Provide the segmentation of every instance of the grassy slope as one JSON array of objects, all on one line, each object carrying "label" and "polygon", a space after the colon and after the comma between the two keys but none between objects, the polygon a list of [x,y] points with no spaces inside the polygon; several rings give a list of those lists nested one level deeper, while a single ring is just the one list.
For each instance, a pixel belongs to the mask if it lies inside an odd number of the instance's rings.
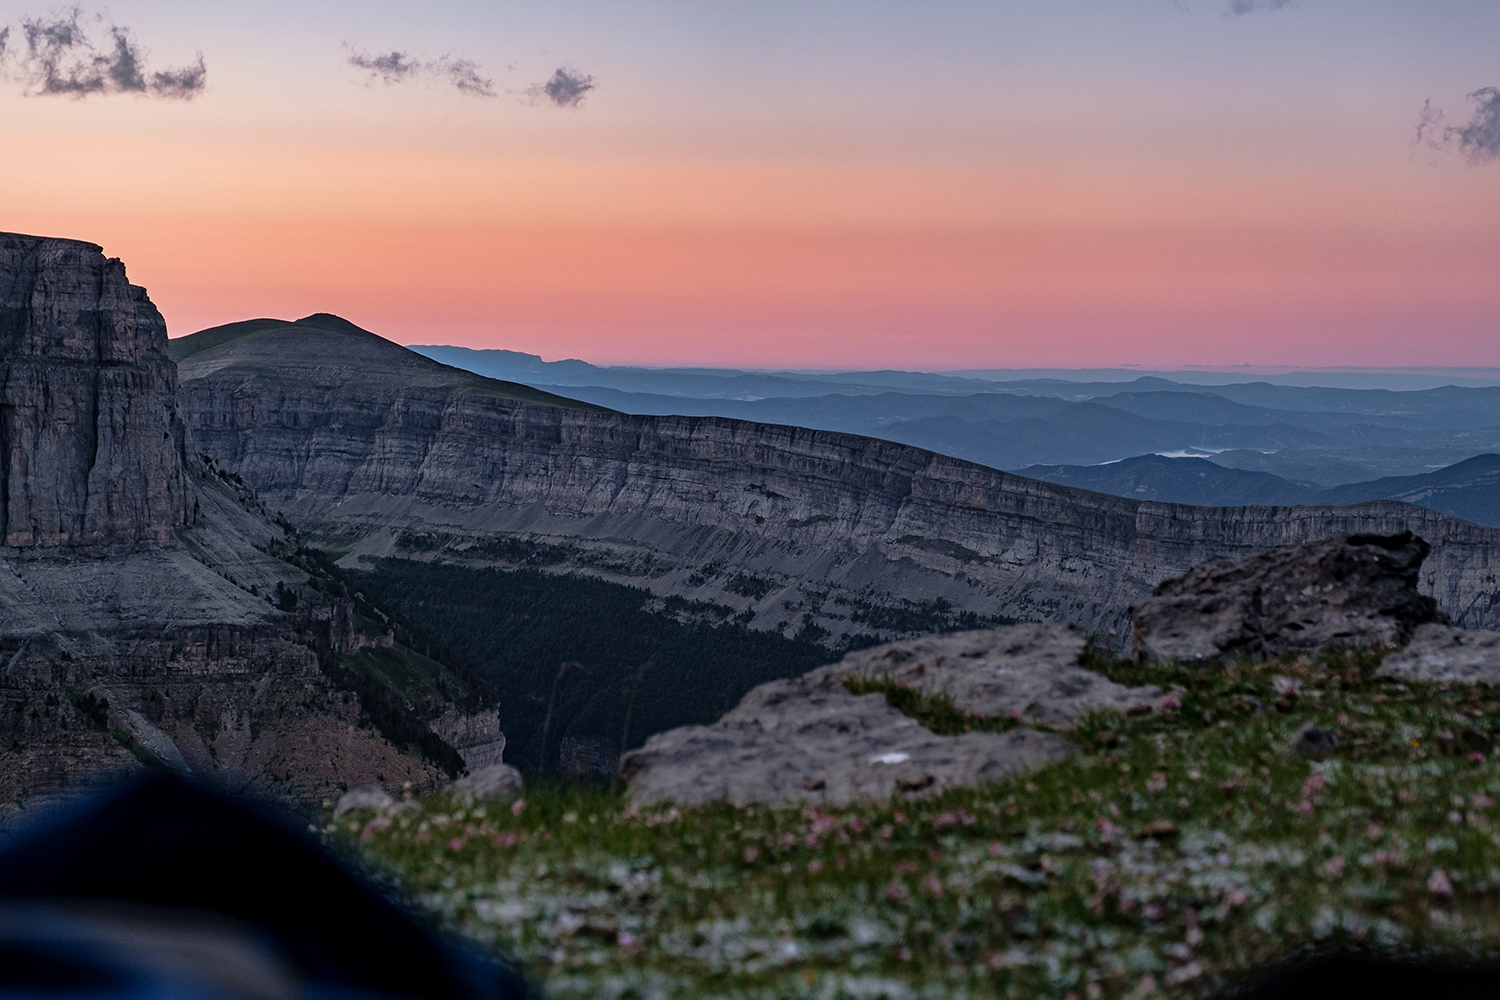
[{"label": "grassy slope", "polygon": [[[1101,663],[1118,680],[1167,686],[1182,706],[1147,718],[1094,717],[1075,734],[1084,752],[1027,778],[934,799],[828,810],[706,808],[635,813],[616,795],[580,789],[532,790],[524,804],[464,804],[439,797],[415,805],[385,828],[368,814],[346,817],[341,833],[361,840],[375,863],[396,870],[424,905],[471,936],[510,949],[559,996],[1199,996],[1279,957],[1315,949],[1366,948],[1494,956],[1500,888],[1500,763],[1494,753],[1500,706],[1482,690],[1395,684],[1372,676],[1378,656],[1331,656],[1316,662],[1288,662],[1205,673]],[[1341,747],[1324,761],[1288,752],[1288,738],[1309,721],[1337,730]],[[903,709],[948,731],[969,724],[946,707],[907,698]]]}]

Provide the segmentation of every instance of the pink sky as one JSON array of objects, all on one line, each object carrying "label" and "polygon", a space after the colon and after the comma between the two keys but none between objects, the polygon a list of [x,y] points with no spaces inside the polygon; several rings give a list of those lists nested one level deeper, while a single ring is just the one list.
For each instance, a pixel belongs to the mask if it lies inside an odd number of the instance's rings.
[{"label": "pink sky", "polygon": [[[0,228],[90,239],[124,260],[179,334],[238,319],[332,311],[398,341],[502,348],[609,363],[872,368],[1500,365],[1500,166],[1412,145],[1418,111],[1429,96],[1461,124],[1468,92],[1500,80],[1475,38],[1500,27],[1494,5],[1312,2],[1233,18],[1215,5],[1127,2],[1112,11],[1070,0],[1047,12],[1002,15],[966,3],[936,4],[925,22],[898,4],[874,3],[860,19],[846,4],[685,18],[680,4],[644,4],[653,32],[624,21],[543,16],[500,24],[483,4],[437,4],[441,18],[337,4],[310,15],[289,4],[208,12],[183,4],[113,4],[109,17],[132,25],[164,65],[204,51],[210,87],[190,102],[105,94],[80,101],[0,90],[8,154],[0,168]],[[495,97],[475,99],[433,78],[387,86],[348,66],[346,43],[463,56],[493,75]],[[540,106],[523,84],[574,61],[600,84],[577,108]]]}]

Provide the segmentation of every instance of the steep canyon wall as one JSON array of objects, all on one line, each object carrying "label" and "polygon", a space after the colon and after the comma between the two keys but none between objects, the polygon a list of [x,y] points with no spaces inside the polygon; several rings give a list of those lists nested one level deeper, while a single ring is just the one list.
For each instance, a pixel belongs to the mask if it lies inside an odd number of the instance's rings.
[{"label": "steep canyon wall", "polygon": [[1422,585],[1455,620],[1474,627],[1500,625],[1500,533],[1411,505],[1383,501],[1350,507],[1206,508],[1139,502],[1040,482],[898,444],[845,434],[708,417],[632,416],[513,398],[512,388],[440,365],[350,326],[314,318],[186,354],[181,363],[184,407],[200,446],[351,562],[368,555],[440,556],[481,564],[530,564],[590,572],[668,593],[719,601],[754,612],[757,628],[810,622],[830,631],[902,635],[934,620],[919,613],[944,607],[990,618],[1067,620],[1124,634],[1126,605],[1162,580],[1214,555],[1247,553],[1344,533],[1413,530],[1434,544]]}]

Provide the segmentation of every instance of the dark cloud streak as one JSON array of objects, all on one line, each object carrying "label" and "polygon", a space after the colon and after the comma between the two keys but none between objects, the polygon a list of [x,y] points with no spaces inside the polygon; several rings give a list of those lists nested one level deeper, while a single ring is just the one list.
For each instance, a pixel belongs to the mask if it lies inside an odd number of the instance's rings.
[{"label": "dark cloud streak", "polygon": [[534,86],[527,93],[535,99],[547,100],[559,107],[578,107],[588,92],[596,88],[594,77],[566,67],[560,67],[546,83]]},{"label": "dark cloud streak", "polygon": [[1467,97],[1476,107],[1468,123],[1461,126],[1444,125],[1445,117],[1442,109],[1434,109],[1430,99],[1424,103],[1416,130],[1416,146],[1444,154],[1455,148],[1471,163],[1477,165],[1500,161],[1500,87],[1485,87],[1470,93]]},{"label": "dark cloud streak", "polygon": [[[128,28],[110,25],[107,30],[108,40],[97,46],[80,20],[83,11],[77,7],[49,18],[26,18],[21,21],[24,48],[18,47],[17,72],[7,75],[20,81],[27,96],[69,96],[79,99],[94,95],[129,93],[160,98],[190,100],[206,87],[206,66],[200,52],[194,64],[158,72],[148,72],[142,52]],[[0,69],[8,69],[10,61],[9,41],[10,27],[0,31]]]},{"label": "dark cloud streak", "polygon": [[1229,0],[1228,12],[1236,16],[1242,16],[1260,11],[1278,10],[1290,6],[1291,0]]},{"label": "dark cloud streak", "polygon": [[1467,95],[1477,106],[1469,123],[1452,130],[1458,141],[1460,150],[1473,164],[1500,161],[1500,88],[1486,87]]},{"label": "dark cloud streak", "polygon": [[443,80],[462,93],[478,97],[495,97],[496,93],[492,80],[482,76],[480,68],[475,62],[465,59],[453,59],[446,55],[436,60],[424,61],[413,58],[408,52],[396,50],[371,56],[346,45],[350,49],[349,64],[367,74],[372,82],[378,80],[388,85],[401,83],[420,78]]}]

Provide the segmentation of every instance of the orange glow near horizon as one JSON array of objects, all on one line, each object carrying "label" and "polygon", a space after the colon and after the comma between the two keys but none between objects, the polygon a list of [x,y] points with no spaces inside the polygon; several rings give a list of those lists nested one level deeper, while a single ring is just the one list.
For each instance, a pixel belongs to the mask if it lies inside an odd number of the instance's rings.
[{"label": "orange glow near horizon", "polygon": [[[1014,66],[971,52],[970,89],[923,99],[871,52],[845,52],[847,80],[810,55],[802,84],[751,65],[731,81],[692,47],[658,53],[638,37],[610,85],[579,110],[540,109],[508,96],[486,103],[423,86],[384,88],[338,77],[345,23],[326,12],[276,68],[227,21],[211,69],[217,89],[190,103],[3,97],[0,113],[17,150],[0,165],[0,229],[90,239],[126,261],[132,280],[147,286],[175,336],[243,318],[335,312],[396,341],[507,349],[598,363],[803,368],[907,368],[1500,365],[1500,164],[1426,163],[1410,146],[1406,80],[1379,94],[1360,82],[1391,77],[1379,46],[1336,66],[1323,59],[1330,38],[1354,47],[1334,13],[1279,11],[1274,18],[1186,18],[1164,11],[1092,13],[1098,24],[1039,11],[994,14],[1017,21],[1001,32],[987,8],[968,7],[916,62],[943,79],[969,22],[1003,40],[1019,30],[1037,46],[1062,45],[1052,61],[1016,49]],[[911,26],[882,6],[891,37],[861,42],[902,53]],[[844,23],[808,7],[836,48]],[[488,18],[487,7],[454,5],[453,17]],[[1285,80],[1263,68],[1272,55],[1296,72]],[[607,71],[613,38],[594,40]],[[1062,25],[1094,46],[1073,49]],[[1393,39],[1418,29],[1392,21]],[[672,73],[647,78],[662,58]]]}]

